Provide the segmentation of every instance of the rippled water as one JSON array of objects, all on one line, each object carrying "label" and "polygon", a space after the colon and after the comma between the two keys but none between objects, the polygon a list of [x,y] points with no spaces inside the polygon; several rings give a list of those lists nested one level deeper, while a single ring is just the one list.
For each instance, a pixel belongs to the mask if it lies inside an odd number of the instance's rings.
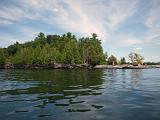
[{"label": "rippled water", "polygon": [[61,120],[128,120],[160,120],[160,69],[142,69],[120,70],[109,70],[102,70],[0,70],[0,120],[27,120],[31,119],[46,120],[56,119]]}]

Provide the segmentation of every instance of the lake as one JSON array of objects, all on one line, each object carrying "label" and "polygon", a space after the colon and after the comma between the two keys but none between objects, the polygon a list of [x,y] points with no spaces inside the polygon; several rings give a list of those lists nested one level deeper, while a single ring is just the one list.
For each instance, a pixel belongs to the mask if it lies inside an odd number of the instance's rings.
[{"label": "lake", "polygon": [[0,70],[0,120],[29,120],[33,119],[42,120],[160,120],[160,69],[108,69],[86,70],[67,70],[58,69],[54,70]]}]

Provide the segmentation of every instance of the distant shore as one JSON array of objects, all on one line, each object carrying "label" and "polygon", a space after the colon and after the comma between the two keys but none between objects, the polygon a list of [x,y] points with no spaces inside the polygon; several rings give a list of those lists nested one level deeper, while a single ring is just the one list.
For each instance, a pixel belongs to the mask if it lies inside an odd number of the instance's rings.
[{"label": "distant shore", "polygon": [[20,64],[16,65],[10,64],[0,65],[0,69],[82,69],[80,68],[89,69],[141,69],[156,68],[160,68],[160,65],[143,65],[135,66],[126,64],[122,65],[114,65],[116,66],[110,65],[100,65],[92,66],[85,64],[67,64],[55,63],[53,64],[36,64],[32,65],[28,64]]},{"label": "distant shore", "polygon": [[137,66],[129,65],[123,64],[125,65],[114,65],[116,66],[108,65],[97,65],[93,68],[102,69],[142,69],[155,68],[160,68],[160,65],[141,65]]}]

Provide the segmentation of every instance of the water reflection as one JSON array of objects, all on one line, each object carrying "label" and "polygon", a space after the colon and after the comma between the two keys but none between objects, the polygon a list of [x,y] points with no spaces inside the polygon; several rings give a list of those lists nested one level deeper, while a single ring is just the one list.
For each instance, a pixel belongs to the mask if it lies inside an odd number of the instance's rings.
[{"label": "water reflection", "polygon": [[[18,120],[25,119],[40,119],[38,118],[47,119],[82,119],[86,120],[93,119],[118,119],[120,120],[129,119],[133,120],[134,116],[140,113],[139,119],[154,118],[159,118],[158,113],[159,115],[160,107],[159,101],[160,93],[160,81],[159,71],[155,70],[141,70],[137,69],[125,70],[109,69],[103,70],[0,70],[0,116],[3,120],[8,119],[14,119]],[[141,111],[145,111],[148,115],[144,115]],[[152,82],[150,81],[152,78]]]},{"label": "water reflection", "polygon": [[143,70],[141,69],[132,69],[130,72],[131,79],[141,79],[143,76]]},{"label": "water reflection", "polygon": [[130,75],[131,79],[130,77],[131,81],[131,85],[133,89],[134,88],[138,87],[142,85],[141,81],[143,77],[143,73],[142,69],[133,69],[132,71],[131,69]]},{"label": "water reflection", "polygon": [[[35,102],[32,109],[43,109],[51,104],[58,107],[66,107],[65,111],[68,112],[84,112],[89,111],[91,110],[91,106],[87,106],[83,103],[87,101],[85,100],[79,100],[77,99],[81,96],[85,96],[84,97],[101,95],[102,93],[99,91],[102,89],[101,86],[103,83],[102,75],[103,77],[103,71],[101,70],[40,70],[36,71],[34,70],[27,70],[23,71],[19,70],[11,71],[13,70],[7,70],[2,76],[1,74],[0,82],[1,87],[0,91],[1,97],[0,102],[6,103],[19,102],[16,104],[20,104],[22,102],[30,103]],[[25,112],[29,112],[29,110],[27,109],[17,110],[16,108],[15,113]],[[101,106],[91,105],[95,108],[99,109],[100,107]],[[40,115],[41,117],[43,116],[44,117],[46,115]]]},{"label": "water reflection", "polygon": [[120,90],[119,89],[123,90],[133,88],[135,89],[141,86],[143,84],[141,83],[143,79],[143,70],[141,69],[132,69],[128,70],[124,69],[121,70],[117,69],[111,69],[107,70],[104,70],[104,74],[103,78],[105,79],[105,84],[104,82],[105,88],[116,89]]}]

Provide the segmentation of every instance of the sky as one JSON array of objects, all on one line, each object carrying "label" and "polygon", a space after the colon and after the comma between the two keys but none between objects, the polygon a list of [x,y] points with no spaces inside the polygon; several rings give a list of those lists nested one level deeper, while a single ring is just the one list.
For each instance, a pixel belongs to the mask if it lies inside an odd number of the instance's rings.
[{"label": "sky", "polygon": [[98,37],[102,40],[102,44],[104,52],[107,51],[109,55],[113,54],[117,57],[120,58],[124,56],[127,60],[129,52],[137,52],[143,55],[146,61],[153,61],[155,62],[160,61],[160,0],[0,0],[0,47],[6,47],[16,42],[24,43],[24,42],[33,40],[37,36],[40,31],[46,34],[63,34],[67,32],[71,32],[79,37],[83,37],[91,36],[92,33],[97,33]]}]

